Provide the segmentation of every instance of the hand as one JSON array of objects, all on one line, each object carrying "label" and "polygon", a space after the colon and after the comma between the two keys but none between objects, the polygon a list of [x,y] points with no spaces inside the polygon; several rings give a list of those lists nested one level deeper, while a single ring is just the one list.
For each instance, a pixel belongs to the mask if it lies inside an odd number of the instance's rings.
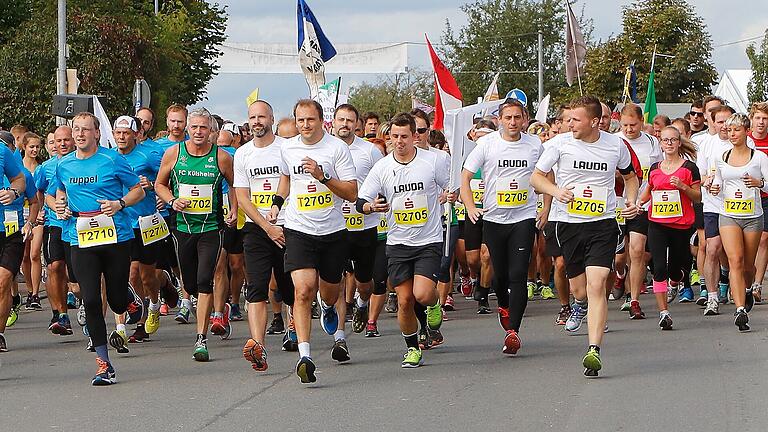
[{"label": "hand", "polygon": [[702,185],[702,187],[709,191],[713,181],[713,177],[706,177],[703,182]]},{"label": "hand", "polygon": [[57,214],[57,218],[61,220],[65,220],[71,218],[72,214],[71,210],[69,209],[65,198],[61,198],[56,201],[55,205],[55,209],[54,209]]},{"label": "hand", "polygon": [[640,209],[635,203],[631,202],[627,202],[625,208],[620,211],[620,214],[626,219],[632,219],[636,217],[639,213]]},{"label": "hand", "polygon": [[30,223],[26,223],[23,227],[22,229],[22,233],[24,241],[25,241],[32,238],[33,236],[33,228],[31,224]]},{"label": "hand", "polygon": [[742,179],[747,187],[754,188],[760,188],[762,185],[762,180],[757,179],[747,174],[746,174],[742,176]]},{"label": "hand", "polygon": [[42,210],[38,212],[38,213],[36,221],[38,225],[43,225],[45,221],[46,216],[45,215],[45,211]]},{"label": "hand", "polygon": [[540,230],[541,231],[548,222],[548,212],[543,211],[536,214],[536,228]]},{"label": "hand", "polygon": [[454,193],[448,193],[447,196],[447,201],[452,204],[455,203],[458,198],[458,193],[456,192],[452,192]]},{"label": "hand", "polygon": [[671,176],[670,179],[670,183],[678,189],[681,190],[685,190],[688,186],[684,183],[682,181],[679,177],[675,176]]},{"label": "hand", "polygon": [[236,226],[237,222],[237,212],[234,212],[230,211],[225,218],[225,222],[227,226],[231,228]]},{"label": "hand", "polygon": [[448,201],[448,193],[445,191],[444,191],[440,193],[439,198],[439,202],[441,205],[444,204]]},{"label": "hand", "polygon": [[273,205],[270,210],[266,218],[266,220],[270,223],[274,224],[277,220],[280,210],[277,206]]},{"label": "hand", "polygon": [[553,197],[560,202],[566,204],[572,201],[574,197],[572,190],[574,189],[574,186],[566,186],[568,187],[558,189],[557,194]]},{"label": "hand", "polygon": [[285,238],[283,228],[279,226],[275,225],[271,225],[267,228],[266,232],[272,241],[275,242],[282,249],[285,245]]},{"label": "hand", "polygon": [[187,208],[190,204],[190,200],[183,198],[180,198],[173,200],[173,204],[172,207],[175,211],[180,212]]},{"label": "hand", "polygon": [[156,195],[156,209],[159,211],[161,211],[166,208],[166,204],[160,197]]},{"label": "hand", "polygon": [[151,183],[146,176],[140,175],[139,177],[140,181],[140,185],[143,189],[147,189],[149,190],[153,189],[152,181]]},{"label": "hand", "polygon": [[119,211],[123,209],[119,201],[105,200],[97,200],[98,203],[101,204],[100,208],[101,212],[107,216],[111,217]]},{"label": "hand", "polygon": [[369,205],[371,212],[387,212],[389,209],[389,205],[384,198],[379,197],[375,199],[373,203],[369,203]]},{"label": "hand", "polygon": [[323,178],[323,171],[317,163],[316,161],[308,157],[302,158],[302,165],[304,172],[310,175],[314,178],[319,181]]},{"label": "hand", "polygon": [[7,205],[11,204],[16,198],[16,195],[12,190],[8,189],[2,189],[4,190],[0,190],[0,204]]},{"label": "hand", "polygon": [[484,214],[485,210],[484,208],[479,208],[475,207],[473,210],[467,209],[467,213],[466,214],[469,219],[474,223],[476,224],[480,217]]},{"label": "hand", "polygon": [[708,189],[709,193],[713,195],[717,195],[720,193],[721,189],[721,185],[719,184],[711,184]]}]

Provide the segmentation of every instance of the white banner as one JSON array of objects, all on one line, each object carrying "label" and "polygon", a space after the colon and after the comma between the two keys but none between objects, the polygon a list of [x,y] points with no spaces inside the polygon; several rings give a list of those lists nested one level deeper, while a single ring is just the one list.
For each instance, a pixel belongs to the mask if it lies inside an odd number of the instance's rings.
[{"label": "white banner", "polygon": [[500,101],[491,101],[446,111],[444,118],[444,133],[450,149],[451,159],[450,184],[449,190],[453,191],[460,188],[461,182],[461,172],[465,159],[474,148],[476,144],[467,137],[467,133],[473,128],[473,119],[475,115],[480,115],[484,110],[498,108]]},{"label": "white banner", "polygon": [[[219,73],[272,73],[276,74],[291,73],[302,74],[295,44],[262,44],[240,43],[224,43],[221,47],[221,55],[217,61],[220,68]],[[393,44],[347,44],[333,45],[337,50],[337,55],[325,64],[325,72],[333,74],[346,73],[405,73],[408,63],[406,42]]]}]

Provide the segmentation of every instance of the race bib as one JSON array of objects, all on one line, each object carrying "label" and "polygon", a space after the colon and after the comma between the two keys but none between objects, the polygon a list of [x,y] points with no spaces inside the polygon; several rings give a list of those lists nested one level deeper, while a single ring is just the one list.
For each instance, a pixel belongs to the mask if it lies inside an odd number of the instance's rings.
[{"label": "race bib", "polygon": [[647,155],[638,155],[638,159],[640,163],[643,175],[643,182],[647,182],[651,163],[650,159],[650,155],[646,156]]},{"label": "race bib", "polygon": [[574,184],[573,192],[574,196],[573,200],[568,205],[567,212],[572,215],[578,217],[598,217],[603,215],[606,211],[608,190],[604,187],[584,185],[582,184]]},{"label": "race bib", "polygon": [[29,220],[30,211],[29,202],[26,198],[24,201],[23,212],[23,219],[26,220],[24,221]]},{"label": "race bib", "polygon": [[308,181],[304,180],[296,180],[295,183],[298,192],[296,196],[297,207],[300,212],[311,212],[331,208],[334,204],[334,200],[332,192],[323,184],[318,181],[312,180]]},{"label": "race bib", "polygon": [[342,205],[342,213],[345,219],[346,227],[348,231],[362,231],[364,228],[364,215],[356,211],[355,204],[345,201]]},{"label": "race bib", "polygon": [[257,209],[261,210],[270,211],[272,204],[272,199],[276,192],[279,179],[277,178],[264,178],[262,179],[252,179],[250,186],[251,200],[253,204]]},{"label": "race bib", "polygon": [[745,186],[727,186],[723,188],[724,198],[724,210],[727,215],[737,215],[742,216],[755,214],[755,194],[754,190]]},{"label": "race bib", "polygon": [[652,191],[652,198],[651,217],[658,219],[675,218],[683,216],[681,199],[679,190],[658,190],[656,191]]},{"label": "race bib", "polygon": [[17,211],[13,210],[4,210],[4,224],[5,236],[8,237],[14,234],[19,231],[19,219]]},{"label": "race bib", "polygon": [[462,203],[458,201],[454,203],[454,210],[456,214],[457,220],[458,221],[465,221],[466,217],[466,208],[463,203]]},{"label": "race bib", "polygon": [[530,193],[528,180],[524,178],[504,177],[499,177],[496,181],[496,203],[499,208],[515,208],[523,206],[527,204]]},{"label": "race bib", "polygon": [[76,223],[76,228],[78,240],[78,247],[83,248],[113,244],[117,244],[117,233],[113,218],[100,213],[99,215],[88,217],[78,217]]},{"label": "race bib", "polygon": [[379,223],[377,227],[377,233],[380,234],[386,234],[388,231],[388,225],[387,220],[386,213],[382,213],[381,216]]},{"label": "race bib", "polygon": [[[223,202],[222,203],[223,217],[227,217],[230,211],[229,199],[228,194],[223,194],[222,198]],[[245,214],[242,210],[238,209],[236,229],[243,229],[245,222]]]},{"label": "race bib", "polygon": [[392,208],[394,218],[394,222],[398,225],[413,227],[420,227],[425,225],[429,215],[426,196],[424,194],[411,196],[400,196],[393,199]]},{"label": "race bib", "polygon": [[544,206],[543,199],[543,195],[539,195],[537,202],[536,210],[537,214],[541,214],[543,212]]},{"label": "race bib", "polygon": [[179,193],[179,197],[190,201],[189,205],[181,212],[188,214],[210,214],[213,210],[212,204],[213,192],[213,185],[190,185],[181,183],[178,187]]},{"label": "race bib", "polygon": [[625,217],[621,214],[622,210],[624,210],[626,202],[626,199],[623,197],[617,197],[616,200],[616,210],[615,208],[616,218],[617,222],[621,225],[625,225],[626,221]]},{"label": "race bib", "polygon": [[142,239],[142,243],[146,246],[168,237],[169,233],[168,227],[164,219],[158,212],[152,215],[139,217],[138,221]]},{"label": "race bib", "polygon": [[485,186],[484,182],[480,179],[471,179],[470,182],[471,189],[474,203],[477,205],[482,205],[485,191]]}]

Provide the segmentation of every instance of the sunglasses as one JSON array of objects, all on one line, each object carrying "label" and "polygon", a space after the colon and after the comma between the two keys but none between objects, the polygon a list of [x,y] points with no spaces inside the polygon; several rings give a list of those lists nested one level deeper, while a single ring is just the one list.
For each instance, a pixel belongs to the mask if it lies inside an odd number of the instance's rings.
[{"label": "sunglasses", "polygon": [[429,129],[427,128],[417,128],[417,132],[420,134],[424,134],[428,132]]},{"label": "sunglasses", "polygon": [[695,116],[704,117],[704,113],[702,112],[698,112],[690,111],[689,114],[692,117],[697,117]]}]

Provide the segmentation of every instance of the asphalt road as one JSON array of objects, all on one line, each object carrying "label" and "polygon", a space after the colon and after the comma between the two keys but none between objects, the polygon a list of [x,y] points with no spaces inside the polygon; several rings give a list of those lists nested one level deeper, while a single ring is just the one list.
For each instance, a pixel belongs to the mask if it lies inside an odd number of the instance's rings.
[{"label": "asphalt road", "polygon": [[368,339],[356,334],[348,338],[352,361],[341,366],[329,357],[333,339],[314,326],[313,355],[318,367],[318,383],[308,386],[300,384],[293,371],[298,354],[280,352],[280,336],[268,336],[269,370],[265,373],[254,372],[240,354],[247,332],[246,322],[236,323],[232,341],[210,337],[211,363],[193,362],[194,326],[176,324],[170,316],[162,319],[162,326],[151,342],[132,346],[129,355],[110,354],[117,371],[119,384],[97,389],[89,384],[95,369],[94,354],[84,351],[85,341],[76,323],[76,335],[68,337],[53,336],[45,330],[50,312],[22,311],[18,324],[6,331],[10,352],[0,354],[0,431],[104,431],[208,430],[301,431],[465,431],[470,430],[581,431],[765,431],[768,424],[768,305],[755,307],[750,316],[752,332],[740,335],[732,322],[733,305],[724,306],[722,316],[705,318],[696,304],[672,305],[675,331],[660,332],[651,296],[642,296],[646,312],[651,319],[631,322],[614,301],[610,305],[609,330],[602,348],[604,368],[599,379],[587,379],[582,376],[581,357],[586,346],[585,328],[573,336],[552,323],[558,307],[555,300],[530,302],[521,333],[523,348],[515,359],[501,354],[502,333],[494,315],[475,316],[474,305],[459,298],[456,310],[444,324],[445,345],[425,352],[425,365],[417,369],[400,369],[404,344],[393,315],[384,316],[380,322],[381,338]]}]

